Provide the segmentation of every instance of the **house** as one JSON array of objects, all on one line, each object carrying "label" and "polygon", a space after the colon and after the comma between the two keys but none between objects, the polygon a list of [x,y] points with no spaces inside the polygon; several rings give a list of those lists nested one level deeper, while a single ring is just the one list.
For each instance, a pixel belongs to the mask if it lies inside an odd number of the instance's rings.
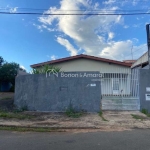
[{"label": "house", "polygon": [[131,67],[132,69],[132,70],[137,68],[140,69],[138,68],[148,69],[148,52],[145,53],[133,63]]},{"label": "house", "polygon": [[44,65],[51,65],[55,66],[60,67],[62,71],[67,72],[87,71],[98,71],[103,74],[103,78],[101,80],[101,86],[102,91],[101,91],[103,96],[111,96],[113,95],[118,96],[122,96],[122,95],[126,96],[130,96],[131,92],[131,86],[130,82],[131,78],[131,68],[130,68],[133,62],[133,61],[128,60],[123,62],[109,59],[98,57],[81,54],[79,55],[73,56],[59,59],[45,62],[40,63],[31,65],[32,68],[36,68],[36,69],[41,67]]}]

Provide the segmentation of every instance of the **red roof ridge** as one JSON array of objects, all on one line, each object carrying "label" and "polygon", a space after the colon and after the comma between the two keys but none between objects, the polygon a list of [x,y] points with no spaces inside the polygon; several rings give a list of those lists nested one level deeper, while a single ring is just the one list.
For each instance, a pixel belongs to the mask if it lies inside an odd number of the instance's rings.
[{"label": "red roof ridge", "polygon": [[98,57],[89,55],[81,54],[73,56],[57,59],[58,60],[53,60],[49,61],[36,64],[31,65],[32,68],[38,67],[42,66],[46,64],[53,64],[62,62],[76,59],[81,58],[85,58],[98,61],[103,61],[104,62],[116,64],[124,66],[131,67],[131,64],[115,60],[113,60],[105,58]]}]

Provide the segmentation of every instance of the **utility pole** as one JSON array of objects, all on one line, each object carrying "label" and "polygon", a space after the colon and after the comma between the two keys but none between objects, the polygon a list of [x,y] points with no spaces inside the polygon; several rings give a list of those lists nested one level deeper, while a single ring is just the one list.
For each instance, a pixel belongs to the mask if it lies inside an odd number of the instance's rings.
[{"label": "utility pole", "polygon": [[147,24],[146,27],[147,36],[147,40],[148,52],[148,60],[149,70],[150,68],[150,24]]},{"label": "utility pole", "polygon": [[133,61],[133,50],[132,52],[133,48],[133,44],[131,48],[131,53],[132,59]]}]

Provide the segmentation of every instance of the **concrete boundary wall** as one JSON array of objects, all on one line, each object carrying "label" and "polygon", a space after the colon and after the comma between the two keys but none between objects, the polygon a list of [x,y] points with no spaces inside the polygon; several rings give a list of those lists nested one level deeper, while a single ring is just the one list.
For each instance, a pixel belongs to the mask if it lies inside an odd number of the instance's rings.
[{"label": "concrete boundary wall", "polygon": [[140,73],[139,80],[139,85],[140,101],[140,107],[141,111],[143,109],[147,109],[150,114],[150,99],[148,100],[146,97],[146,95],[149,95],[148,97],[150,98],[150,70],[148,69],[140,69],[139,72]]},{"label": "concrete boundary wall", "polygon": [[44,111],[61,112],[66,111],[66,110],[70,105],[77,111],[81,111],[81,110],[89,112],[99,112],[100,110],[101,91],[100,80],[99,75],[98,77],[99,72],[65,72],[65,76],[64,77],[62,73],[55,74],[51,74],[46,77],[46,75],[44,74],[27,75],[21,76],[16,77],[15,93],[15,97],[14,104],[19,108],[27,107],[29,109],[27,110],[36,111]]}]

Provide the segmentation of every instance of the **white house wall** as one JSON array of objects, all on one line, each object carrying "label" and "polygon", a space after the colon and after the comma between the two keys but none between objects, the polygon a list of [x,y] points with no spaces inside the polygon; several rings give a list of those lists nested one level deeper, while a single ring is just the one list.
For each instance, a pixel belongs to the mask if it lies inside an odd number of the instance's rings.
[{"label": "white house wall", "polygon": [[120,65],[104,62],[103,62],[92,60],[87,59],[83,58],[79,58],[81,59],[72,60],[64,62],[54,64],[56,65],[53,65],[61,68],[61,71],[67,72],[86,71],[99,71],[101,73],[111,74],[114,76],[106,77],[105,79],[105,76],[102,82],[101,81],[102,86],[101,91],[102,89],[102,94],[107,94],[111,95],[112,93],[112,78],[119,78],[119,94],[121,94],[121,90],[123,90],[122,94],[130,94],[130,83],[129,76],[124,79],[121,79],[121,77],[117,77],[118,73],[121,74],[125,74],[127,75],[131,73],[131,71],[130,67]]},{"label": "white house wall", "polygon": [[100,71],[102,73],[124,73],[122,72],[127,73],[125,72],[130,71],[130,67],[122,66],[123,65],[112,64],[112,63],[110,64],[106,62],[102,62],[93,60],[86,59],[84,58],[80,58],[82,59],[78,59],[64,62],[55,64],[55,66],[61,67],[61,70],[66,72],[75,71]]}]

